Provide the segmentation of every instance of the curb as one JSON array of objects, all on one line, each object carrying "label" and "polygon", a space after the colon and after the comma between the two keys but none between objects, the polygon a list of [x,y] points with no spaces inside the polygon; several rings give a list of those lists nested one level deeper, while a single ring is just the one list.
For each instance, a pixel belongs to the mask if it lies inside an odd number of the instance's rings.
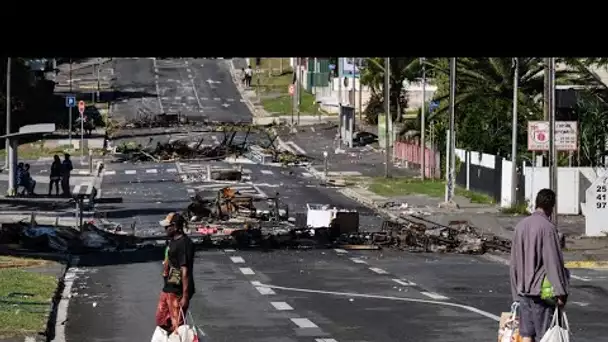
[{"label": "curb", "polygon": [[571,269],[608,269],[608,261],[603,260],[599,261],[591,261],[587,260],[589,261],[566,261],[565,263],[565,267]]},{"label": "curb", "polygon": [[58,308],[60,302],[62,298],[62,294],[65,286],[65,280],[67,273],[67,271],[71,268],[73,259],[71,255],[68,254],[65,258],[66,263],[61,273],[58,278],[58,284],[54,294],[52,298],[51,309],[47,321],[45,330],[44,335],[39,334],[35,336],[30,337],[26,337],[25,341],[48,342],[55,340],[55,333]]}]

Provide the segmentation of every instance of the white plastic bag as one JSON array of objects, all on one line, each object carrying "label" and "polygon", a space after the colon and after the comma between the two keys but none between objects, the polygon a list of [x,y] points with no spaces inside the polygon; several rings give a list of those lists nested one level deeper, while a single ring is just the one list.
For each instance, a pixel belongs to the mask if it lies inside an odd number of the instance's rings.
[{"label": "white plastic bag", "polygon": [[151,342],[202,342],[205,335],[201,330],[197,328],[190,312],[188,312],[188,318],[187,320],[182,310],[180,309],[182,315],[184,319],[184,324],[178,327],[174,332],[170,334],[165,330],[157,326],[154,332]]},{"label": "white plastic bag", "polygon": [[160,327],[157,326],[152,337],[151,342],[168,342],[168,336],[169,338],[167,331],[166,331]]},{"label": "white plastic bag", "polygon": [[562,312],[562,317],[560,321],[560,314],[558,306],[556,308],[549,328],[540,341],[541,342],[570,342],[569,335],[569,324],[565,312]]}]

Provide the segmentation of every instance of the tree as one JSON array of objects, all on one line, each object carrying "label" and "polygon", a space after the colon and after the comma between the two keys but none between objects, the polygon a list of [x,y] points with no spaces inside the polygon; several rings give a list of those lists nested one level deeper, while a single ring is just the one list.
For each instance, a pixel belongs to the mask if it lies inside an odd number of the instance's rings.
[{"label": "tree", "polygon": [[[390,59],[390,100],[392,119],[397,122],[401,122],[402,112],[407,106],[407,99],[403,91],[404,85],[404,81],[412,81],[418,78],[421,65],[418,57],[398,57]],[[370,87],[371,93],[370,99],[366,111],[366,117],[369,123],[377,123],[379,114],[384,113],[384,74],[385,66],[383,57],[366,58],[366,67],[361,73],[361,83]]]},{"label": "tree", "polygon": [[579,129],[580,142],[579,151],[579,155],[580,165],[591,166],[603,165],[602,158],[607,155],[606,146],[606,142],[608,138],[608,105],[592,92],[588,91],[580,94],[575,110],[580,122]]},{"label": "tree", "polygon": [[[54,83],[43,78],[37,77],[26,65],[24,59],[20,58],[12,58],[11,63],[11,131],[15,131],[19,127],[24,125],[45,122],[54,122],[58,119],[53,113],[52,109],[54,102]],[[3,57],[0,61],[0,74],[2,78],[0,93],[0,127],[6,128],[6,75],[7,59]],[[3,147],[4,139],[0,144]]]}]

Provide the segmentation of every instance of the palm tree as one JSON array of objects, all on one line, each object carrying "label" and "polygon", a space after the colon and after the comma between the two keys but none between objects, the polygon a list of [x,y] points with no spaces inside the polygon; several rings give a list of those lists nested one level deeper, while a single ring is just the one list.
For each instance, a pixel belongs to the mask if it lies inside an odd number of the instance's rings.
[{"label": "palm tree", "polygon": [[[419,71],[421,67],[419,58],[415,57],[397,57],[390,59],[390,97],[391,111],[394,120],[400,122],[402,117],[401,112],[407,105],[406,97],[402,96],[404,80],[412,81],[418,78]],[[366,66],[361,75],[361,83],[370,87],[371,95],[366,111],[367,120],[372,123],[377,123],[378,114],[384,113],[384,58],[380,57],[366,58]]]}]

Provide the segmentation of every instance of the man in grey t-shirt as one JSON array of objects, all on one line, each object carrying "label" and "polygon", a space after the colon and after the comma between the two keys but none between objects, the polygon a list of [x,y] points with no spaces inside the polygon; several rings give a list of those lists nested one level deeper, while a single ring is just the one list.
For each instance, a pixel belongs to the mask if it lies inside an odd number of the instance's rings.
[{"label": "man in grey t-shirt", "polygon": [[530,342],[539,341],[547,330],[551,321],[555,308],[554,304],[541,299],[541,287],[545,276],[553,287],[553,292],[556,297],[555,302],[559,307],[563,307],[567,301],[568,293],[568,274],[564,266],[564,262],[557,230],[555,226],[549,219],[556,204],[556,193],[549,189],[541,189],[537,195],[535,203],[536,212],[524,219],[516,226],[511,249],[510,276],[513,300],[520,302],[520,335],[524,342]]}]

